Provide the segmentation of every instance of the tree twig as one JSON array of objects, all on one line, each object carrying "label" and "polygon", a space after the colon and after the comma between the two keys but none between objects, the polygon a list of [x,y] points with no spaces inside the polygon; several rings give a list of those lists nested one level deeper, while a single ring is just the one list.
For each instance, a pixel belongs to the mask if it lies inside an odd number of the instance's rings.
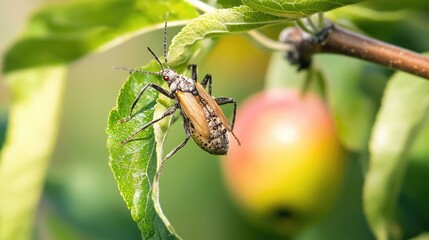
[{"label": "tree twig", "polygon": [[424,56],[415,52],[374,39],[352,32],[334,24],[328,24],[324,30],[316,36],[306,33],[297,27],[286,29],[281,36],[281,40],[294,46],[293,49],[287,52],[288,59],[293,63],[299,64],[301,69],[309,65],[312,55],[316,53],[335,53],[358,58],[376,63],[395,69],[400,70],[429,79],[429,57]]}]

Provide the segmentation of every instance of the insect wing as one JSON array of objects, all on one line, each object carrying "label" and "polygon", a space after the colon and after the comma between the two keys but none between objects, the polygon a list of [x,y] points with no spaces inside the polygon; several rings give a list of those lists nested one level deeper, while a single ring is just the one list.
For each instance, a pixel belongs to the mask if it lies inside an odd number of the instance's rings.
[{"label": "insect wing", "polygon": [[214,111],[221,121],[227,130],[231,132],[231,127],[227,119],[222,110],[219,106],[215,101],[212,96],[211,97],[205,89],[204,89],[202,85],[197,82],[196,85],[197,90],[201,98],[203,98]]},{"label": "insect wing", "polygon": [[203,107],[200,104],[196,97],[192,93],[188,92],[177,91],[177,96],[182,110],[184,114],[189,120],[193,125],[197,133],[201,134],[204,138],[209,138],[210,134],[210,130],[207,122]]}]

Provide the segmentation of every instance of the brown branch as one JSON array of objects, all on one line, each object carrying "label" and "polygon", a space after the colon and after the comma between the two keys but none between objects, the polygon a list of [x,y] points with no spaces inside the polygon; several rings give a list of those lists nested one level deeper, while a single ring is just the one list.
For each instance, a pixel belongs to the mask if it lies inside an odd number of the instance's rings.
[{"label": "brown branch", "polygon": [[317,53],[335,53],[358,58],[376,63],[395,69],[400,70],[429,79],[429,58],[420,54],[374,39],[352,32],[332,23],[317,36],[313,36],[306,33],[297,27],[288,30],[283,35],[283,40],[294,47],[288,53],[288,58],[291,62],[300,64],[301,68],[306,67],[309,63],[312,54]]}]

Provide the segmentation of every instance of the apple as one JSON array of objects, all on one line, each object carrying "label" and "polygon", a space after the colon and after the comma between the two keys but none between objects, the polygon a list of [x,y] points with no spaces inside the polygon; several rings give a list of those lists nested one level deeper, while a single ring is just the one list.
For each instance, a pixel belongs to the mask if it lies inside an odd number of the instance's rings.
[{"label": "apple", "polygon": [[331,113],[322,99],[313,93],[302,95],[299,90],[282,89],[262,92],[255,95],[242,104],[238,111],[234,132],[241,141],[241,146],[232,141],[228,154],[221,160],[226,183],[236,203],[252,221],[283,234],[291,234],[319,218],[329,210],[340,190],[345,164],[345,154],[337,136]]}]

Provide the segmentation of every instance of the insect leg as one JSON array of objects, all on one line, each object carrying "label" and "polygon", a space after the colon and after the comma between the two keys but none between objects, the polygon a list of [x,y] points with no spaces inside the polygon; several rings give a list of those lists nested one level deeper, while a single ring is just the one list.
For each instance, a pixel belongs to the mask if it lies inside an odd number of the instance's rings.
[{"label": "insect leg", "polygon": [[202,81],[201,84],[205,89],[207,84],[208,84],[208,92],[211,96],[212,94],[212,76],[209,74],[207,74]]},{"label": "insect leg", "polygon": [[170,152],[170,153],[167,154],[165,158],[161,161],[160,166],[157,171],[157,176],[160,176],[161,173],[163,168],[164,162],[171,157],[179,150],[184,147],[190,138],[191,136],[191,134],[187,125],[185,122],[186,120],[184,122],[184,127],[186,135],[186,137],[184,141]]},{"label": "insect leg", "polygon": [[188,69],[191,69],[192,73],[192,78],[196,83],[197,81],[197,65],[195,64],[189,64],[188,67]]},{"label": "insect leg", "polygon": [[117,122],[122,123],[128,121],[129,121],[132,115],[132,113],[138,101],[141,97],[147,88],[151,87],[159,92],[164,95],[172,99],[174,99],[174,95],[169,92],[163,88],[155,84],[151,83],[149,83],[143,88],[137,97],[132,104],[129,114],[127,117],[120,120]]},{"label": "insect leg", "polygon": [[123,145],[131,140],[139,133],[144,130],[148,127],[159,121],[168,116],[172,115],[176,110],[177,109],[176,106],[172,106],[163,113],[160,117],[153,120],[147,123],[138,130],[131,135],[126,139],[121,142],[121,145]]},{"label": "insect leg", "polygon": [[233,132],[235,121],[236,116],[236,112],[237,104],[235,99],[234,98],[224,97],[218,97],[214,99],[218,105],[228,104],[229,103],[233,103],[234,106],[233,111],[233,117],[231,123],[231,132],[234,137],[237,141],[240,146],[241,144],[240,142]]},{"label": "insect leg", "polygon": [[[212,78],[210,74],[207,74],[201,82],[201,84],[205,89],[208,83],[209,86],[208,92],[211,96],[212,88]],[[197,65],[195,64],[190,64],[189,66],[188,64],[188,69],[191,69],[192,73],[192,78],[196,83],[197,81]]]},{"label": "insect leg", "polygon": [[187,121],[185,119],[184,121],[184,127],[186,135],[186,137],[184,141],[170,152],[165,158],[162,162],[162,163],[166,160],[170,158],[172,156],[179,150],[184,147],[190,138],[191,136],[191,132],[190,134],[189,128],[185,122]]},{"label": "insect leg", "polygon": [[237,104],[235,99],[234,98],[224,97],[218,97],[214,99],[218,105],[222,105],[226,104],[233,103],[234,106],[233,111],[233,116],[231,124],[231,129],[233,129],[234,128],[236,113]]}]

